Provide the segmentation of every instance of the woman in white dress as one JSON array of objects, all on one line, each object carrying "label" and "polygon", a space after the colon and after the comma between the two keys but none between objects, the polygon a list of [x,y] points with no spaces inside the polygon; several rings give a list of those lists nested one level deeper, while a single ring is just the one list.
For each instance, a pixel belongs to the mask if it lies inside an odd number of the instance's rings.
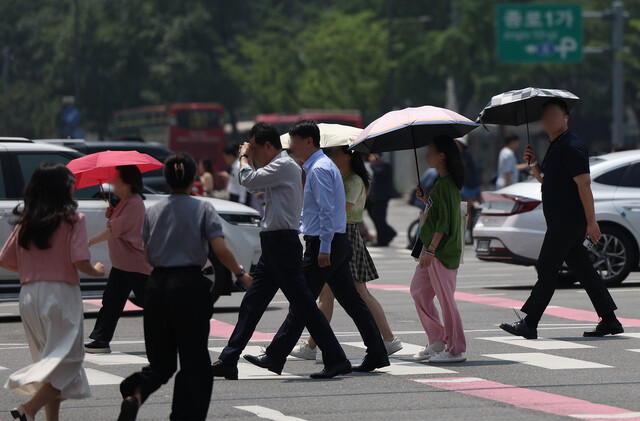
[{"label": "woman in white dress", "polygon": [[100,263],[91,266],[85,218],[83,214],[76,212],[77,204],[73,199],[74,189],[74,178],[67,168],[59,164],[41,164],[34,172],[24,191],[24,203],[14,210],[17,220],[15,228],[0,253],[0,267],[18,272],[21,285],[19,308],[33,363],[12,374],[4,387],[25,395],[33,395],[32,399],[11,411],[12,418],[27,421],[33,420],[40,409],[45,408],[47,421],[58,421],[60,401],[67,399],[82,399],[90,396],[90,388],[82,365],[84,357],[83,336],[83,310],[78,271],[96,277],[104,275],[104,266]]}]

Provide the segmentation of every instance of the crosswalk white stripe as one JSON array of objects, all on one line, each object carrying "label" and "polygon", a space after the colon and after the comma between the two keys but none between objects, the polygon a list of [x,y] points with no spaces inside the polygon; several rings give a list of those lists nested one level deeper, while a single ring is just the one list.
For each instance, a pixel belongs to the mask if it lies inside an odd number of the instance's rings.
[{"label": "crosswalk white stripe", "polygon": [[[419,375],[444,374],[457,374],[456,371],[445,369],[438,366],[430,365],[427,363],[423,363],[393,359],[389,359],[390,363],[390,366],[379,369],[377,371],[396,376]],[[352,365],[359,365],[362,360],[351,360]]]},{"label": "crosswalk white stripe", "polygon": [[[393,356],[412,356],[423,350],[425,346],[416,345],[403,342],[403,349],[393,354]],[[341,342],[341,344],[358,348],[363,349],[367,349],[363,342]]]},{"label": "crosswalk white stripe", "polygon": [[530,340],[512,336],[508,337],[502,336],[497,337],[487,337],[477,338],[479,339],[491,341],[533,349],[542,350],[576,349],[590,348],[594,348],[593,346],[548,338],[539,338],[535,340]]},{"label": "crosswalk white stripe", "polygon": [[125,378],[108,373],[90,368],[85,368],[86,376],[87,374],[88,381],[91,386],[108,385],[119,385]]},{"label": "crosswalk white stripe", "polygon": [[623,333],[623,334],[616,335],[619,336],[635,338],[639,338],[640,340],[640,333]]},{"label": "crosswalk white stripe", "polygon": [[261,418],[267,419],[275,421],[307,421],[302,418],[284,415],[279,411],[261,406],[235,406],[234,408],[250,412]]},{"label": "crosswalk white stripe", "polygon": [[102,354],[93,354],[85,353],[85,361],[98,365],[102,366],[117,365],[133,365],[140,364],[144,365],[148,364],[148,360],[142,357],[130,354],[118,352],[112,352],[114,353]]},{"label": "crosswalk white stripe", "polygon": [[612,368],[612,366],[576,359],[564,357],[543,353],[506,353],[504,354],[484,354],[484,356],[497,359],[516,362],[552,370],[569,369],[607,368]]},{"label": "crosswalk white stripe", "polygon": [[640,349],[628,349],[628,351],[635,352],[639,352],[640,354]]},{"label": "crosswalk white stripe", "polygon": [[8,368],[1,366],[0,367],[0,371],[3,370],[8,370]]}]

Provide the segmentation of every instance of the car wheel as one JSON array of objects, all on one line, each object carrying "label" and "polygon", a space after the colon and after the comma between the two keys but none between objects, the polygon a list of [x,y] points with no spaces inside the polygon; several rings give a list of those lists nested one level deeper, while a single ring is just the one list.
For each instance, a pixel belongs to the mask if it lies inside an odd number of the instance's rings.
[{"label": "car wheel", "polygon": [[632,241],[628,234],[623,230],[617,227],[604,225],[601,229],[602,233],[602,238],[598,244],[590,249],[590,258],[595,268],[600,274],[606,286],[613,286],[618,285],[624,281],[632,269],[634,258],[634,250]]}]

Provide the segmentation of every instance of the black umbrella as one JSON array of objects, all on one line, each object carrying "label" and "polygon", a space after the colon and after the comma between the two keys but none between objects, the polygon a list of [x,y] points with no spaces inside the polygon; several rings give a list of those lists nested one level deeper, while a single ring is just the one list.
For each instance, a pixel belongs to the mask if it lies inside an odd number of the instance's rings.
[{"label": "black umbrella", "polygon": [[568,112],[579,99],[577,96],[566,90],[554,89],[545,89],[529,87],[523,89],[510,91],[495,95],[479,114],[476,122],[482,124],[494,124],[518,126],[522,124],[527,124],[527,142],[530,143],[528,123],[540,120],[542,116],[542,109],[545,102],[552,98],[556,98],[566,102]]}]

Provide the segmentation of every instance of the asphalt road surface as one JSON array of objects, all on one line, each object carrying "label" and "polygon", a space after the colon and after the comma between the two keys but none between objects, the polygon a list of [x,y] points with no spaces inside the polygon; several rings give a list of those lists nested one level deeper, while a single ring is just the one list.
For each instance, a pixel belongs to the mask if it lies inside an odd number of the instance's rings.
[{"label": "asphalt road surface", "polygon": [[[577,287],[558,290],[539,328],[540,340],[529,341],[509,336],[497,327],[500,322],[516,320],[512,309],[525,300],[535,280],[534,269],[476,261],[472,248],[468,247],[458,277],[458,302],[466,332],[468,361],[460,364],[439,366],[413,362],[412,355],[427,343],[408,288],[416,264],[406,250],[405,228],[416,216],[415,210],[398,201],[392,204],[390,222],[400,233],[390,248],[370,248],[382,277],[369,285],[383,306],[393,330],[406,347],[393,357],[391,367],[369,374],[355,374],[324,381],[311,380],[307,375],[322,368],[322,363],[290,359],[281,377],[241,362],[239,381],[215,380],[209,419],[255,420],[260,418],[287,421],[314,420],[504,420],[611,419],[640,420],[640,274],[634,273],[622,286],[612,289],[625,329],[624,335],[602,339],[582,338],[582,331],[595,325],[597,318],[584,291]],[[133,312],[121,320],[109,355],[87,356],[85,366],[92,385],[93,397],[82,401],[67,401],[62,404],[61,420],[115,420],[121,400],[118,385],[123,378],[146,364],[141,314]],[[0,308],[0,380],[3,384],[11,372],[30,363],[30,358],[22,326],[14,316],[18,312],[16,303],[1,303]],[[213,318],[210,342],[212,360],[216,357],[233,329],[242,295],[220,298]],[[263,317],[247,352],[257,354],[260,346],[267,343],[286,315],[287,302],[282,294],[278,294]],[[332,325],[348,356],[356,362],[363,357],[361,340],[352,322],[337,305]],[[170,411],[173,380],[150,397],[138,415],[141,420],[166,420]],[[8,410],[22,402],[23,397],[6,390],[0,393],[0,420],[11,419]],[[86,302],[85,335],[93,328],[98,302]]]}]

